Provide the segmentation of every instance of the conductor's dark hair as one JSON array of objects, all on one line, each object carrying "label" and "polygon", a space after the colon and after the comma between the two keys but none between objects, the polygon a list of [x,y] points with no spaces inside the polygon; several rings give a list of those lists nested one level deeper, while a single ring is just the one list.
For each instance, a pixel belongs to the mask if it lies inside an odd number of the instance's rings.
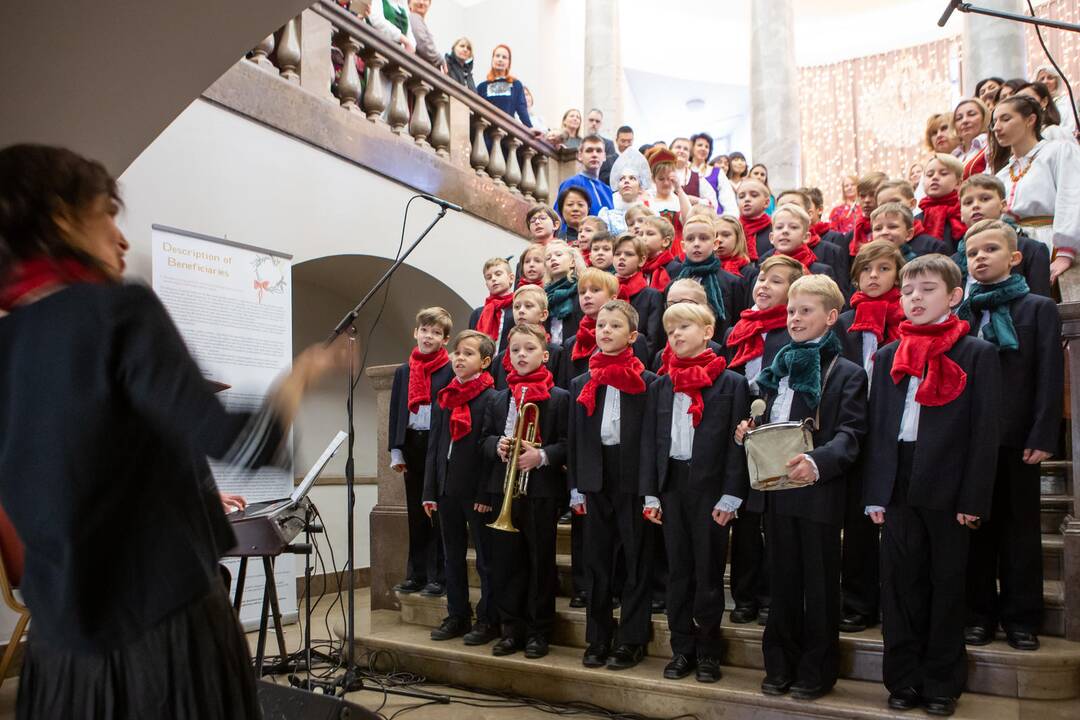
[{"label": "conductor's dark hair", "polygon": [[57,225],[54,217],[62,211],[81,211],[104,194],[121,204],[117,183],[100,162],[90,160],[64,148],[32,144],[19,144],[0,149],[0,284],[5,282],[15,263],[36,257],[47,257],[57,259],[75,259],[94,267],[98,266],[97,261],[69,243]]}]

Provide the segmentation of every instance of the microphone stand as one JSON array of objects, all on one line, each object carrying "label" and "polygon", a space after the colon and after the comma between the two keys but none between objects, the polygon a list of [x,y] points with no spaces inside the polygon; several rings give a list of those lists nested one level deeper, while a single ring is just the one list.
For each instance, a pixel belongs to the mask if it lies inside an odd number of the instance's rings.
[{"label": "microphone stand", "polygon": [[975,6],[967,2],[955,2],[950,4],[938,26],[943,26],[953,10],[965,13],[978,14],[1003,19],[1074,32],[1080,32],[1080,25],[1052,19],[1043,18],[994,9]]},{"label": "microphone stand", "polygon": [[[415,691],[392,689],[380,686],[367,687],[358,673],[354,658],[356,637],[354,585],[355,567],[354,528],[355,494],[354,453],[354,389],[357,381],[355,364],[357,335],[355,324],[360,312],[375,294],[391,277],[448,211],[448,205],[426,196],[417,196],[434,201],[440,205],[440,212],[408,248],[391,266],[352,310],[346,313],[324,342],[329,345],[348,331],[350,345],[355,345],[350,350],[349,374],[346,407],[348,439],[345,472],[347,495],[347,562],[349,570],[347,576],[347,612],[344,654],[345,670],[343,674],[329,683],[329,687],[334,690],[340,688],[342,696],[346,693],[357,690],[369,690],[411,697],[449,704],[450,699],[445,696]],[[309,679],[308,688],[312,685]]]}]

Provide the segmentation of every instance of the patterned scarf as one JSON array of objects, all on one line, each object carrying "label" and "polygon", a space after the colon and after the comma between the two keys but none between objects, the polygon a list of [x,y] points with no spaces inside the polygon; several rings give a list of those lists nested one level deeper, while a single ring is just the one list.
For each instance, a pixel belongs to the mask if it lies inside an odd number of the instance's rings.
[{"label": "patterned scarf", "polygon": [[792,390],[803,394],[809,408],[816,409],[820,403],[822,388],[822,356],[834,356],[841,353],[840,343],[835,333],[830,330],[821,341],[811,342],[792,342],[780,350],[769,367],[762,370],[756,381],[759,386],[776,392],[781,378],[789,377],[789,386]]}]

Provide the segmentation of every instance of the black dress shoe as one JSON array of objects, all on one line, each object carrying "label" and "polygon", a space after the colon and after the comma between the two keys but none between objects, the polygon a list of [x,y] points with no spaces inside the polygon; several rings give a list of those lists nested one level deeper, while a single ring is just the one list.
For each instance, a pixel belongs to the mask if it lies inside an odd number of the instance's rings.
[{"label": "black dress shoe", "polygon": [[587,605],[587,598],[584,592],[580,592],[575,594],[574,594],[569,603],[569,607],[574,608],[585,608]]},{"label": "black dress shoe", "polygon": [[875,623],[872,616],[862,614],[856,612],[844,616],[841,620],[839,627],[840,631],[847,633],[861,632],[874,625]]},{"label": "black dress shoe", "polygon": [[571,525],[572,515],[571,511],[567,510],[563,515],[561,515],[558,521],[558,524],[563,525]]},{"label": "black dress shoe", "polygon": [[758,617],[758,609],[753,606],[736,606],[729,614],[729,619],[732,623],[741,624],[745,624],[753,622]]},{"label": "black dress shoe", "polygon": [[761,687],[762,693],[766,695],[779,696],[787,694],[792,687],[793,681],[791,678],[767,676],[762,682]]},{"label": "black dress shoe", "polygon": [[477,621],[469,632],[465,634],[463,640],[465,645],[470,646],[476,646],[485,645],[495,639],[499,634],[496,626],[485,622]]},{"label": "black dress shoe", "polygon": [[498,657],[508,656],[514,654],[523,648],[521,643],[512,637],[502,637],[492,648],[492,655]]},{"label": "black dress shoe", "polygon": [[446,618],[438,628],[433,629],[430,633],[430,639],[437,641],[444,641],[459,637],[465,634],[469,627],[468,621],[463,618],[451,616]]},{"label": "black dress shoe", "polygon": [[590,668],[599,668],[604,666],[608,658],[610,650],[609,645],[605,643],[598,643],[594,644],[590,644],[585,650],[582,661],[583,666]]},{"label": "black dress shoe", "polygon": [[905,711],[918,708],[922,702],[922,698],[916,689],[912,687],[906,687],[890,694],[887,705],[891,709],[901,711]]},{"label": "black dress shoe", "polygon": [[666,601],[663,599],[653,599],[651,602],[651,614],[662,614],[666,612]]},{"label": "black dress shoe", "polygon": [[831,692],[832,686],[828,686],[797,681],[790,688],[790,696],[794,699],[806,701],[815,700]]},{"label": "black dress shoe", "polygon": [[1025,651],[1035,651],[1039,649],[1040,645],[1038,638],[1035,634],[1023,631],[1006,631],[1007,643],[1014,649]]},{"label": "black dress shoe", "polygon": [[927,714],[938,716],[951,716],[955,713],[956,705],[956,699],[948,697],[936,697],[934,698],[925,698],[923,702],[923,707]]},{"label": "black dress shoe", "polygon": [[444,584],[436,582],[429,582],[420,592],[421,597],[429,597],[431,598],[444,596],[446,593],[446,589]]},{"label": "black dress shoe", "polygon": [[611,605],[613,610],[618,609],[621,605],[621,598],[617,596],[612,598]]},{"label": "black dress shoe", "polygon": [[696,681],[704,683],[714,683],[719,681],[722,676],[719,658],[708,656],[702,656],[698,658],[698,663],[696,671]]},{"label": "black dress shoe", "polygon": [[538,659],[547,655],[549,651],[549,643],[543,636],[534,636],[529,639],[525,646],[524,654],[527,659]]},{"label": "black dress shoe", "polygon": [[697,663],[695,658],[682,654],[676,654],[672,659],[665,667],[663,673],[663,678],[674,680],[683,678],[689,675],[696,667]]},{"label": "black dress shoe", "polygon": [[757,624],[763,627],[767,625],[769,614],[769,607],[763,607],[759,609],[757,619]]},{"label": "black dress shoe", "polygon": [[980,625],[967,626],[964,630],[964,641],[966,645],[981,646],[990,644],[994,638],[994,634],[988,627]]},{"label": "black dress shoe", "polygon": [[393,591],[403,594],[410,594],[418,592],[424,588],[425,584],[419,580],[413,579],[407,579],[393,587]]},{"label": "black dress shoe", "polygon": [[645,654],[645,649],[644,645],[639,645],[623,643],[616,648],[607,659],[606,668],[610,670],[623,670],[632,668],[641,662]]}]

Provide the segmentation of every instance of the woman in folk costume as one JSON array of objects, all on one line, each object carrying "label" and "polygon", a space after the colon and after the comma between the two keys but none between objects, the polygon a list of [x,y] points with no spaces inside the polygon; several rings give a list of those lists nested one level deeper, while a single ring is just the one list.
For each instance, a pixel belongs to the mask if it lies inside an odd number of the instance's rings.
[{"label": "woman in folk costume", "polygon": [[685,256],[682,250],[682,228],[691,211],[691,203],[675,173],[676,156],[665,147],[653,147],[646,156],[649,163],[654,186],[646,195],[645,204],[662,217],[666,218],[674,226],[675,234],[671,249],[676,258],[681,259]]},{"label": "woman in folk costume", "polygon": [[633,148],[629,148],[620,154],[612,166],[610,174],[610,185],[613,192],[613,208],[602,208],[597,216],[606,223],[612,235],[616,237],[629,231],[625,216],[626,212],[630,207],[643,204],[646,193],[653,189],[652,176],[648,161],[639,151]]},{"label": "woman in folk costume", "polygon": [[987,134],[991,116],[990,111],[982,101],[976,98],[964,98],[956,106],[953,113],[952,124],[953,130],[959,141],[959,146],[951,153],[960,159],[964,166],[963,181],[974,174],[985,172],[987,168]]}]

